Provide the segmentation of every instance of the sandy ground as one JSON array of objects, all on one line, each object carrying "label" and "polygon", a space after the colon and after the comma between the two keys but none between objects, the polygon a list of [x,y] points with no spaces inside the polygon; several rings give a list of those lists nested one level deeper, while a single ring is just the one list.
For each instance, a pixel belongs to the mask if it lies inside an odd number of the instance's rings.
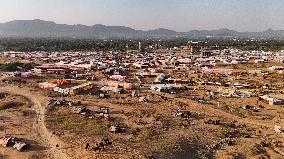
[{"label": "sandy ground", "polygon": [[[66,97],[67,100],[75,100],[82,101],[83,104],[93,111],[97,111],[99,107],[108,107],[114,123],[126,125],[130,131],[124,134],[113,134],[108,132],[108,120],[87,119],[79,115],[71,114],[66,107],[55,110],[53,115],[58,113],[64,121],[55,122],[49,121],[48,111],[46,111],[47,104],[50,98],[46,96],[46,92],[40,90],[36,92],[32,91],[27,87],[20,88],[15,86],[2,84],[0,88],[0,92],[4,92],[25,97],[32,102],[32,108],[37,112],[37,116],[32,119],[25,119],[19,116],[16,111],[12,112],[1,112],[5,116],[9,116],[13,119],[13,124],[21,126],[15,126],[16,134],[12,125],[8,126],[8,120],[5,126],[9,127],[6,133],[11,134],[18,135],[34,142],[34,145],[39,145],[38,149],[20,153],[10,149],[0,148],[0,153],[4,154],[8,154],[11,159],[14,156],[28,158],[34,153],[46,153],[49,158],[82,158],[86,159],[97,158],[145,158],[145,154],[152,154],[158,158],[202,158],[196,154],[205,150],[216,142],[220,142],[228,134],[236,132],[237,135],[230,138],[235,141],[235,145],[225,145],[210,152],[210,156],[203,156],[203,158],[216,158],[226,159],[235,158],[271,158],[279,159],[284,158],[284,141],[283,134],[275,133],[274,129],[274,125],[278,125],[283,126],[283,118],[284,112],[282,106],[272,106],[262,102],[258,102],[266,108],[261,108],[259,112],[251,112],[244,110],[240,110],[240,105],[247,104],[252,105],[256,105],[257,98],[231,98],[219,97],[211,100],[212,104],[202,104],[192,100],[190,95],[196,94],[201,97],[205,95],[205,91],[201,88],[206,86],[201,86],[194,91],[188,91],[188,95],[174,95],[155,92],[144,89],[139,95],[147,97],[148,102],[137,102],[139,97],[131,97],[127,94],[117,95],[111,94],[109,99],[99,99],[97,95],[79,95],[71,97]],[[113,141],[113,145],[100,153],[84,149],[85,144],[89,142],[93,145],[106,135],[109,138]],[[172,116],[178,108],[196,114],[192,119],[185,120]],[[103,127],[103,133],[99,134],[84,132],[80,132],[79,128],[90,127],[90,132],[95,124]],[[223,123],[236,124],[234,128],[222,125],[206,124],[204,123],[210,119],[219,120]],[[283,146],[261,146],[261,141],[279,143]],[[139,129],[146,134],[138,134],[133,133],[135,129]],[[208,86],[207,89],[214,90],[220,87]],[[270,82],[255,78],[261,82]],[[155,125],[154,122],[160,122],[160,125]],[[67,127],[63,127],[64,123],[68,123]],[[51,133],[56,129],[56,134]],[[155,130],[152,135],[150,130]],[[57,143],[60,147],[54,147]],[[87,125],[82,126],[80,122]],[[218,107],[216,102],[220,102]],[[56,119],[57,115],[52,117]],[[155,138],[146,138],[155,136]],[[235,110],[239,111],[237,114]]]},{"label": "sandy ground", "polygon": [[[47,151],[52,158],[63,158],[61,159],[69,158],[69,156],[64,152],[63,147],[64,149],[64,144],[54,135],[46,128],[45,123],[45,106],[42,106],[42,103],[46,105],[47,105],[47,99],[43,96],[37,95],[37,93],[32,93],[29,91],[16,87],[10,86],[6,86],[8,87],[0,87],[0,92],[6,92],[10,94],[19,95],[28,98],[32,103],[32,108],[37,112],[36,119],[33,120],[33,122],[32,126],[26,125],[25,126],[29,127],[29,130],[36,132],[37,136],[36,137],[39,141],[45,145],[48,150]],[[58,144],[59,148],[55,146]],[[20,125],[24,126],[20,123],[19,125]],[[31,134],[32,138],[33,134]],[[22,155],[21,153],[18,155]]]}]

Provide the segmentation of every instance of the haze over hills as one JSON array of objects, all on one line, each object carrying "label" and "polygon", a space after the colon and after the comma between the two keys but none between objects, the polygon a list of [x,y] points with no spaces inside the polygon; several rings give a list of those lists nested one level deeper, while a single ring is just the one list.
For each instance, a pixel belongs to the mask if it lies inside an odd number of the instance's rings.
[{"label": "haze over hills", "polygon": [[148,38],[173,38],[177,37],[200,38],[212,37],[219,38],[229,38],[227,37],[236,38],[279,38],[284,39],[284,30],[275,30],[269,29],[265,31],[261,32],[240,32],[232,30],[227,29],[211,30],[194,30],[186,32],[179,32],[162,28],[151,30],[146,31],[131,29],[133,28],[122,26],[107,26],[99,24],[91,26],[81,25],[82,24],[74,25],[60,24],[56,24],[55,22],[36,19],[37,20],[18,20],[12,21],[5,23],[0,23],[0,37],[25,37],[38,38],[42,37],[61,38],[94,38],[98,39],[119,38],[131,39]]}]

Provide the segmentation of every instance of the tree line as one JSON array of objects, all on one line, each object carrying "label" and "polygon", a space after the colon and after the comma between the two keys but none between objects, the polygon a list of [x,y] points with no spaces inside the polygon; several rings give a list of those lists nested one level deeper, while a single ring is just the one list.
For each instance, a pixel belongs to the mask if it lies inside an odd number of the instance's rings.
[{"label": "tree line", "polygon": [[89,51],[107,51],[112,50],[116,51],[137,50],[139,46],[138,42],[141,42],[143,48],[150,46],[154,46],[155,49],[164,49],[183,46],[186,45],[190,45],[192,40],[199,43],[193,45],[199,45],[205,47],[214,47],[217,49],[232,48],[236,48],[246,50],[254,50],[275,51],[284,50],[284,40],[266,39],[255,40],[243,39],[204,39],[192,39],[180,38],[164,40],[155,39],[133,40],[125,40],[121,39],[107,40],[83,39],[64,39],[42,38],[2,38],[0,41],[0,51],[23,51],[27,52],[32,51]]}]

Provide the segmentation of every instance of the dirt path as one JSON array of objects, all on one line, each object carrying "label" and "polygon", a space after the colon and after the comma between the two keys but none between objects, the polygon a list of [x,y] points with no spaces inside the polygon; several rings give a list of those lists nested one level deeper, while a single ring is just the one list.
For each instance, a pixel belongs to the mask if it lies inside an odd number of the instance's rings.
[{"label": "dirt path", "polygon": [[[23,96],[29,99],[33,102],[33,107],[37,113],[37,123],[35,127],[34,128],[40,135],[42,141],[47,144],[50,148],[50,152],[52,157],[56,159],[66,159],[71,158],[64,150],[65,145],[59,138],[54,135],[46,128],[45,121],[45,108],[42,104],[46,105],[48,100],[47,98],[42,96],[37,93],[33,93],[24,89],[25,88],[20,88],[13,86],[7,86],[5,87],[0,87],[0,92],[7,92],[12,94],[19,95]],[[60,145],[58,146],[60,147],[56,147],[56,144]]]}]

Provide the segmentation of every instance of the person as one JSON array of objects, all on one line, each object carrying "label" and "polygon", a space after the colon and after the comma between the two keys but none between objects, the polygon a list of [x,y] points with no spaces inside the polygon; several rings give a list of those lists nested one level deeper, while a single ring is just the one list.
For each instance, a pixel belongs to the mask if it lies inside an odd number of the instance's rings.
[{"label": "person", "polygon": [[97,145],[99,145],[99,148],[100,146],[103,150],[105,146],[103,142],[101,142]]},{"label": "person", "polygon": [[88,142],[85,147],[86,150],[89,149],[90,145]]}]

